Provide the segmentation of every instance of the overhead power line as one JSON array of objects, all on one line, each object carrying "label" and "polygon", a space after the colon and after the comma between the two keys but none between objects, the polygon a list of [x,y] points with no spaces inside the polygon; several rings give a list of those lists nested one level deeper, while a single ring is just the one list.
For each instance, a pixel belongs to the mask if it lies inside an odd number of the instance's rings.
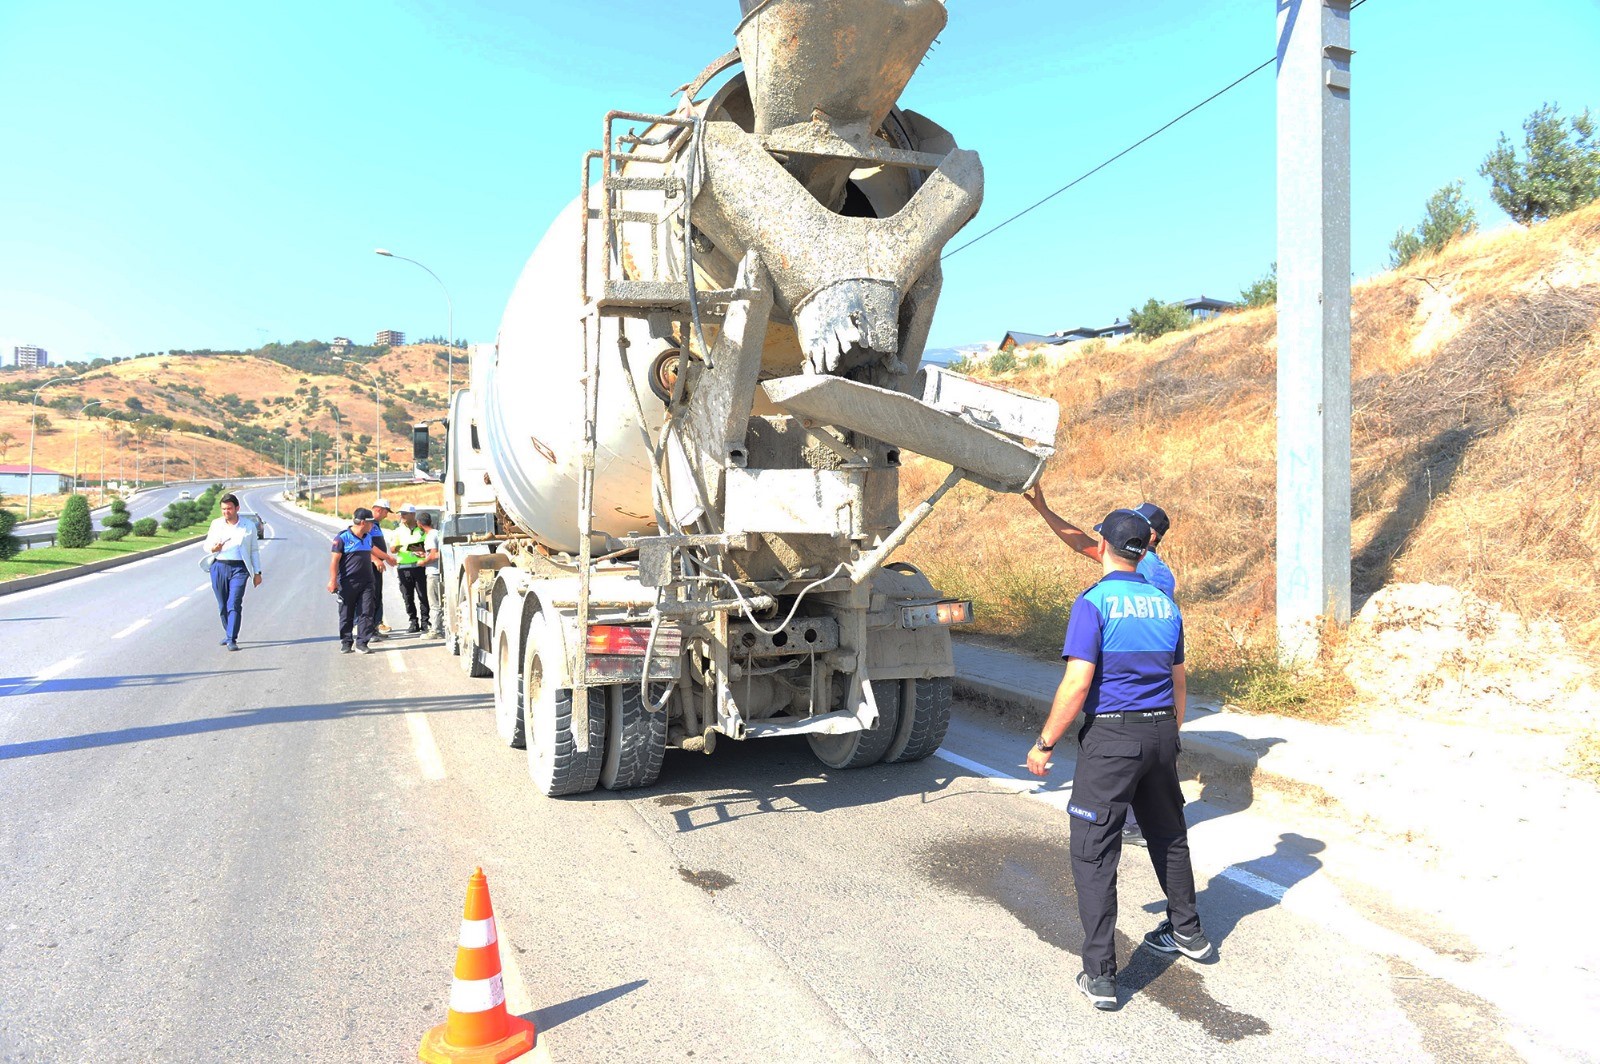
[{"label": "overhead power line", "polygon": [[[975,237],[943,255],[940,259],[947,259],[982,240],[1041,206],[1062,193],[1072,188],[1133,151],[1276,62],[1276,54],[1227,85],[1064,185]],[[1368,0],[1356,0],[1350,7],[1352,12]]]}]

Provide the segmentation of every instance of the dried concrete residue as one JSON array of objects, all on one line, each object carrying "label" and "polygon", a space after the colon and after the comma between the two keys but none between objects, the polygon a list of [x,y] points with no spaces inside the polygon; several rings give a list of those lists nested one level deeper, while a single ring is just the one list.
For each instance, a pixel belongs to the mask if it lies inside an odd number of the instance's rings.
[{"label": "dried concrete residue", "polygon": [[1421,716],[1523,730],[1569,732],[1593,726],[1596,699],[1594,670],[1568,645],[1557,623],[1540,621],[1529,622],[1491,602],[1453,587],[1428,584],[1395,584],[1381,589],[1365,604],[1349,628],[1345,671],[1354,688],[1368,699]]},{"label": "dried concrete residue", "polygon": [[714,894],[735,884],[736,880],[725,873],[713,869],[703,870],[694,870],[681,866],[678,869],[680,877],[685,881],[700,888],[708,893]]}]

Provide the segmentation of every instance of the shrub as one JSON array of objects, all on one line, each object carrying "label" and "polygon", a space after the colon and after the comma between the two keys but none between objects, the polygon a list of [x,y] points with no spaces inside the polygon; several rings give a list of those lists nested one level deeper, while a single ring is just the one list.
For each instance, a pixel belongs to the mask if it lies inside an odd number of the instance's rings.
[{"label": "shrub", "polygon": [[1523,122],[1525,158],[1519,161],[1511,141],[1503,132],[1494,150],[1485,159],[1478,173],[1491,181],[1491,198],[1517,223],[1526,225],[1568,213],[1600,198],[1600,143],[1596,143],[1594,122],[1588,110],[1569,119],[1570,130],[1563,123],[1558,104],[1545,104]]},{"label": "shrub", "polygon": [[119,541],[127,537],[130,531],[129,527],[125,526],[108,526],[100,533],[100,539],[104,541]]},{"label": "shrub", "polygon": [[58,521],[57,540],[61,547],[76,548],[86,547],[93,542],[94,536],[93,524],[87,498],[80,494],[72,494],[67,500]]},{"label": "shrub", "polygon": [[20,544],[15,537],[10,534],[16,523],[15,513],[0,507],[0,560],[4,560],[14,556],[20,549]]},{"label": "shrub", "polygon": [[1275,261],[1267,274],[1253,282],[1240,292],[1240,302],[1251,309],[1275,304],[1277,296],[1277,265]]},{"label": "shrub", "polygon": [[153,536],[157,533],[158,524],[155,518],[143,518],[134,522],[132,526],[132,535],[140,537],[148,537]]},{"label": "shrub", "polygon": [[1134,334],[1147,341],[1170,332],[1187,329],[1191,323],[1191,317],[1181,304],[1164,304],[1151,297],[1142,309],[1130,309],[1128,320]]},{"label": "shrub", "polygon": [[990,373],[995,374],[1013,372],[1017,367],[1017,361],[1014,348],[997,351],[982,364]]},{"label": "shrub", "polygon": [[1389,246],[1391,268],[1400,268],[1422,254],[1436,254],[1455,238],[1475,232],[1477,226],[1474,209],[1462,203],[1463,183],[1459,181],[1437,190],[1426,205],[1423,221],[1413,229],[1399,231]]},{"label": "shrub", "polygon": [[110,511],[101,521],[104,531],[101,537],[116,540],[125,537],[131,524],[131,520],[125,502],[120,498],[115,498],[111,504]]}]

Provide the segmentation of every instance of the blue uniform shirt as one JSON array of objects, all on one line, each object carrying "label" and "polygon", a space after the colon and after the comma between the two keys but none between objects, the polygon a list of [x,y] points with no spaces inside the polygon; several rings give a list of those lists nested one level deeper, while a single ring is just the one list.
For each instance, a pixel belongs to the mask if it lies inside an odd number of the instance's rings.
[{"label": "blue uniform shirt", "polygon": [[1150,583],[1162,591],[1170,598],[1175,599],[1175,576],[1167,565],[1157,555],[1153,549],[1145,552],[1137,567],[1136,572]]},{"label": "blue uniform shirt", "polygon": [[1168,709],[1175,705],[1171,669],[1185,660],[1182,617],[1173,599],[1137,574],[1114,570],[1081,595],[1072,606],[1062,657],[1077,658],[1095,664],[1094,676],[1082,710],[1087,713]]}]

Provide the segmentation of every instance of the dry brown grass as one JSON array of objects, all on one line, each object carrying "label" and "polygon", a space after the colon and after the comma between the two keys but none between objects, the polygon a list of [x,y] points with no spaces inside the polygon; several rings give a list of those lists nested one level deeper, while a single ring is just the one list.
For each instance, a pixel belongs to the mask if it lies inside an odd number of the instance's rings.
[{"label": "dry brown grass", "polygon": [[[1391,581],[1428,581],[1462,586],[1533,619],[1558,619],[1576,644],[1600,652],[1600,571],[1594,547],[1600,532],[1600,205],[1535,228],[1475,236],[1434,257],[1357,285],[1352,326],[1354,583],[1358,599]],[[1275,436],[1275,314],[1269,309],[1242,312],[1147,344],[1133,339],[1097,351],[1044,349],[1043,363],[1003,376],[1006,384],[1057,398],[1062,407],[1057,455],[1043,481],[1055,510],[1086,529],[1112,507],[1154,499],[1171,512],[1175,526],[1160,552],[1177,576],[1198,672],[1223,690],[1268,662],[1274,610]],[[1062,546],[1021,499],[962,486],[913,537],[906,554],[954,591],[977,598],[980,630],[1033,650],[1055,651],[1071,599],[1097,577],[1097,569]],[[906,502],[931,491],[946,470],[913,458],[902,483]]]}]

